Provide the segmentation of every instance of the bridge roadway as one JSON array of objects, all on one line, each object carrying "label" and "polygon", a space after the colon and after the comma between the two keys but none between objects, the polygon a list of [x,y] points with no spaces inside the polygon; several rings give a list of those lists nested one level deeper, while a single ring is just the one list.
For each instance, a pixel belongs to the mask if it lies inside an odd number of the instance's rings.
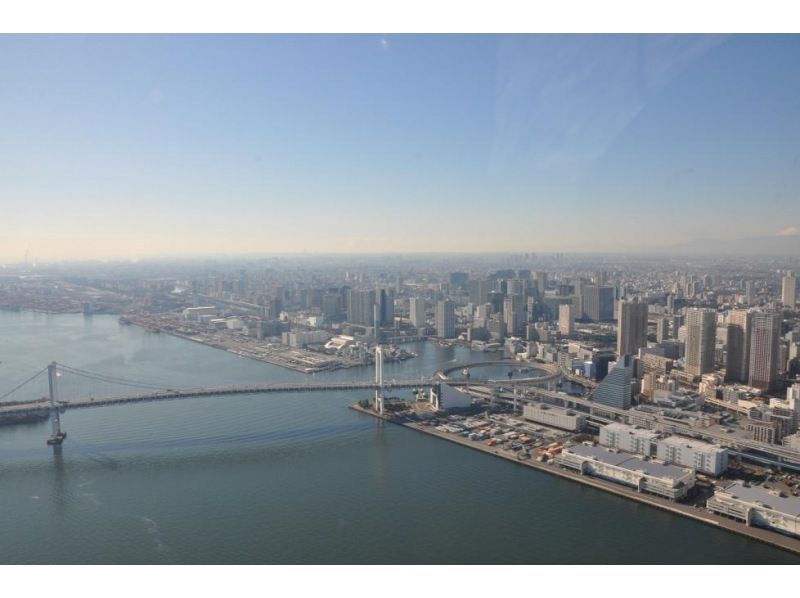
[{"label": "bridge roadway", "polygon": [[[510,366],[520,368],[526,368],[534,370],[546,372],[546,375],[530,377],[509,379],[516,384],[537,384],[548,383],[566,376],[556,365],[536,362],[531,363],[527,362],[520,362],[512,360],[494,360],[481,362],[465,363],[449,367],[438,371],[434,374],[434,378],[446,381],[450,384],[454,384],[457,381],[462,383],[461,379],[451,380],[448,375],[459,370],[477,368],[484,366]],[[485,382],[501,384],[508,383],[508,380],[482,380]],[[480,380],[472,379],[469,381],[473,384],[480,382]]]},{"label": "bridge roadway", "polygon": [[[199,397],[245,394],[280,393],[325,391],[364,390],[377,390],[382,387],[385,392],[395,389],[430,388],[441,385],[441,381],[425,379],[399,380],[384,381],[383,385],[372,382],[282,383],[201,388],[166,389],[139,394],[114,397],[94,398],[85,398],[68,401],[58,401],[60,409],[69,409],[107,406],[130,403],[180,399]],[[0,405],[0,417],[13,417],[40,413],[49,409],[49,402],[46,398],[12,405]],[[467,381],[448,381],[448,385],[457,386],[465,385]],[[487,381],[472,381],[486,383]]]}]

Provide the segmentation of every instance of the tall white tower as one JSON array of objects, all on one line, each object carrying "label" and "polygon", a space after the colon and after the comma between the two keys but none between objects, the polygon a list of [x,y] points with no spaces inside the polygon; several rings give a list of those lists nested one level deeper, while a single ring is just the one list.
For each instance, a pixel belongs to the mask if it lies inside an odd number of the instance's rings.
[{"label": "tall white tower", "polygon": [[375,392],[375,409],[379,414],[384,415],[383,377],[383,355],[382,346],[378,345],[375,350],[375,382],[378,387]]}]

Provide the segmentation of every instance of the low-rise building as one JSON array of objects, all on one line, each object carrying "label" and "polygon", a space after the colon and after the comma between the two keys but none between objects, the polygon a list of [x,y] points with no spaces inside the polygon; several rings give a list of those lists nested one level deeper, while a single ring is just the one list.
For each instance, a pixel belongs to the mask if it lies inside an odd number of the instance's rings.
[{"label": "low-rise building", "polygon": [[716,489],[714,494],[707,502],[707,508],[713,512],[740,520],[751,526],[763,527],[796,537],[800,536],[800,497],[796,497],[761,486],[746,486],[740,481],[736,481],[726,487]]},{"label": "low-rise building", "polygon": [[656,445],[656,456],[662,461],[685,467],[690,467],[697,471],[715,476],[718,476],[728,468],[729,450],[710,443],[678,436],[672,436],[659,439]]},{"label": "low-rise building", "polygon": [[536,403],[523,405],[523,417],[527,420],[546,425],[572,431],[578,431],[584,428],[586,420],[586,416],[573,410],[545,404]]},{"label": "low-rise building", "polygon": [[654,444],[659,437],[658,433],[648,429],[640,428],[619,423],[610,423],[600,428],[599,443],[603,446],[616,449],[630,453],[634,453],[649,456],[653,455],[655,452]]},{"label": "low-rise building", "polygon": [[583,474],[598,477],[633,488],[640,492],[650,493],[673,500],[678,500],[686,496],[695,483],[695,473],[690,469],[643,459],[633,455],[602,447],[581,444],[566,448],[554,459],[556,464]]}]

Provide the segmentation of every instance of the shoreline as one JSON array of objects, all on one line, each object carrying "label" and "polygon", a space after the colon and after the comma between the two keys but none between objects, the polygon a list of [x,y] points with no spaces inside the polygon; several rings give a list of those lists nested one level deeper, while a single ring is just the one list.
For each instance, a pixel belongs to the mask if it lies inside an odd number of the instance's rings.
[{"label": "shoreline", "polygon": [[516,453],[504,451],[487,445],[479,441],[474,441],[409,422],[398,421],[378,414],[355,403],[350,405],[351,409],[383,421],[397,425],[444,440],[548,474],[569,480],[668,512],[775,547],[800,556],[800,540],[763,528],[748,526],[743,523],[709,512],[704,508],[698,508],[647,494],[643,494],[621,485],[598,478],[578,474],[549,463],[539,462],[532,458],[521,460],[516,457]]}]

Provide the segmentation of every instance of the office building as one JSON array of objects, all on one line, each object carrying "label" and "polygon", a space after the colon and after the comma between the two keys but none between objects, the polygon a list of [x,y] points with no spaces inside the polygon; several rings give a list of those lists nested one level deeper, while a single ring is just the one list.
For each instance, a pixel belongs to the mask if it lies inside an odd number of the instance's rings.
[{"label": "office building", "polygon": [[631,384],[633,377],[634,358],[629,355],[624,355],[620,357],[615,366],[600,383],[595,390],[593,397],[594,402],[598,404],[605,405],[621,409],[630,409],[632,393]]},{"label": "office building", "polygon": [[438,337],[445,338],[455,338],[455,305],[453,301],[448,299],[437,302],[435,318],[436,322],[436,331]]},{"label": "office building", "polygon": [[505,297],[503,305],[503,314],[507,332],[510,336],[522,334],[522,328],[525,322],[524,318],[523,299],[522,295],[516,294],[512,294]]},{"label": "office building", "polygon": [[494,281],[487,279],[475,279],[469,281],[469,299],[473,306],[484,304],[488,302],[489,298],[489,294],[493,289]]},{"label": "office building", "polygon": [[647,347],[648,307],[646,303],[635,301],[619,301],[617,332],[617,355],[636,354],[641,347]]},{"label": "office building", "polygon": [[593,321],[611,321],[614,317],[615,288],[610,286],[585,285],[582,290],[582,303],[583,317]]},{"label": "office building", "polygon": [[350,289],[348,295],[348,305],[347,318],[349,322],[363,325],[374,326],[374,307],[376,304],[376,293],[374,289]]},{"label": "office building", "polygon": [[410,321],[412,326],[418,329],[426,326],[425,299],[420,297],[414,297],[410,299]]},{"label": "office building", "polygon": [[779,360],[779,343],[781,320],[779,314],[768,312],[754,312],[752,316],[752,326],[749,359],[749,385],[764,390],[771,390],[776,388],[778,382]]},{"label": "office building", "polygon": [[573,312],[574,314],[573,306],[569,304],[563,304],[559,306],[559,332],[564,336],[570,336],[574,334],[574,319]]},{"label": "office building", "polygon": [[381,289],[379,293],[379,315],[380,325],[385,326],[392,326],[394,322],[394,289]]},{"label": "office building", "polygon": [[796,301],[797,280],[793,272],[789,272],[782,280],[782,304],[787,308],[794,309]]},{"label": "office building", "polygon": [[685,370],[688,374],[697,377],[714,370],[714,360],[716,333],[716,313],[713,309],[701,308],[690,308],[687,312],[686,360]]},{"label": "office building", "polygon": [[749,375],[749,367],[750,337],[752,314],[746,310],[733,310],[728,315],[726,357],[726,381],[746,383]]}]

